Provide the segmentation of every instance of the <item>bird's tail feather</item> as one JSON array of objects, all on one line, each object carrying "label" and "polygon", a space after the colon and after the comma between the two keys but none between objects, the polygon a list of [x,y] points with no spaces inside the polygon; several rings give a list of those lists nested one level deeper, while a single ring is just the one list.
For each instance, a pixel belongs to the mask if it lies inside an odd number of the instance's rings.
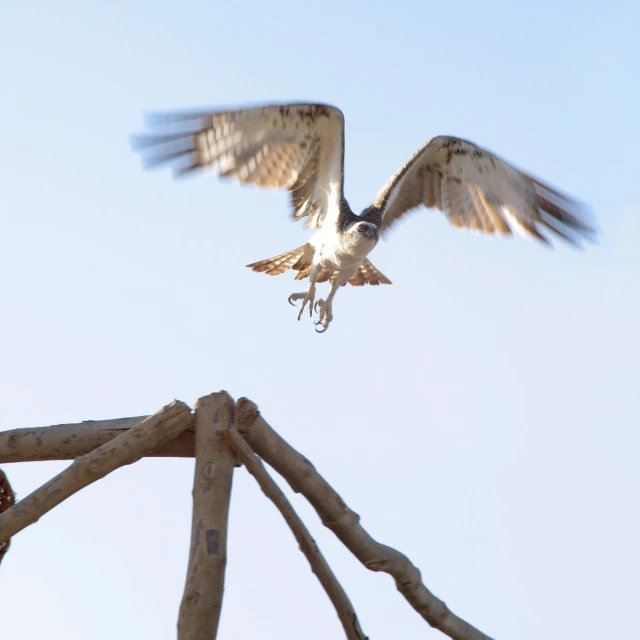
[{"label": "bird's tail feather", "polygon": [[392,282],[383,274],[367,259],[365,259],[360,266],[354,275],[350,278],[349,283],[354,286],[362,286],[366,284],[374,286],[382,284],[392,284]]},{"label": "bird's tail feather", "polygon": [[251,269],[256,272],[266,273],[268,275],[279,275],[291,268],[300,271],[310,266],[313,256],[313,248],[308,243],[297,248],[282,254],[263,260],[247,265]]},{"label": "bird's tail feather", "polygon": [[[313,248],[309,243],[287,252],[246,266],[256,272],[265,273],[269,275],[279,275],[290,269],[297,271],[296,280],[304,279],[309,276],[311,269],[314,252]],[[356,272],[348,281],[352,286],[361,286],[365,284],[375,285],[384,284],[391,284],[390,280],[379,271],[369,260],[365,259]],[[315,277],[315,283],[321,283],[331,279],[335,272],[322,268]]]},{"label": "bird's tail feather", "polygon": [[[354,286],[362,286],[366,284],[374,286],[382,284],[392,284],[392,282],[383,274],[366,258],[359,267],[355,274],[347,282]],[[299,280],[308,277],[311,270],[310,262],[305,268],[296,264],[293,268],[299,270],[299,272],[294,279]],[[321,283],[330,279],[336,273],[322,268],[316,277],[316,282]],[[344,282],[343,286],[348,284]]]}]

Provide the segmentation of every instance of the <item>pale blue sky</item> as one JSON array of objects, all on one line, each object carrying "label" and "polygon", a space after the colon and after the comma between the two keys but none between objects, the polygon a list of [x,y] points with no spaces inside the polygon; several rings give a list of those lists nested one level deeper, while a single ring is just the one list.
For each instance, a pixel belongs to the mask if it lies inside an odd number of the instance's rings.
[{"label": "pale blue sky", "polygon": [[[635,625],[640,564],[639,480],[640,174],[636,152],[640,145],[640,10],[636,2],[284,2],[50,2],[35,0],[3,6],[0,28],[0,239],[0,429],[150,413],[176,397],[188,402],[219,388],[255,399],[270,422],[326,475],[377,538],[402,550],[421,568],[426,584],[455,611],[496,638],[541,639],[627,637]],[[553,252],[523,239],[492,240],[453,230],[438,212],[414,213],[371,258],[394,283],[391,287],[340,290],[332,327],[321,337],[286,304],[287,295],[300,287],[289,274],[274,279],[254,274],[242,266],[302,244],[308,232],[288,221],[287,197],[201,178],[175,183],[167,172],[144,173],[127,137],[141,129],[143,111],[290,99],[333,101],[346,115],[346,195],[355,210],[364,207],[387,179],[425,140],[441,132],[468,137],[593,205],[602,234],[601,245],[579,252],[559,245]],[[188,554],[192,462],[150,460],[119,471],[70,499],[17,537],[0,570],[3,639],[173,638]],[[237,472],[231,510],[229,564],[220,638],[322,639],[341,636],[339,622],[282,520],[243,470]],[[325,530],[297,495],[295,501],[350,595],[371,638],[440,638],[406,604],[388,577],[367,572]],[[66,466],[64,462],[4,466],[21,498]]]}]

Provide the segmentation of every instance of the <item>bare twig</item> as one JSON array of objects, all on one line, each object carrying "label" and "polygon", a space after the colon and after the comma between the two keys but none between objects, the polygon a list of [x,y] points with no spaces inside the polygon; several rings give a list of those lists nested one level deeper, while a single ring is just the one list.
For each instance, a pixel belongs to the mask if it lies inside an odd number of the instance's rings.
[{"label": "bare twig", "polygon": [[195,404],[195,449],[196,459],[193,492],[193,509],[191,543],[186,583],[178,620],[178,640],[212,640],[216,637],[223,598],[226,554],[227,527],[235,456],[226,439],[217,433],[217,429],[227,429],[233,419],[234,402],[226,392],[219,392],[200,398]]},{"label": "bare twig", "polygon": [[[8,479],[3,471],[0,468],[0,513],[4,512],[14,505],[15,499],[15,495],[10,484]],[[10,547],[10,539],[0,542],[0,563]]]},{"label": "bare twig", "polygon": [[255,452],[285,478],[294,491],[302,493],[314,508],[323,522],[369,570],[387,572],[394,578],[397,588],[418,613],[432,626],[455,640],[490,640],[492,639],[450,611],[446,604],[429,591],[422,582],[420,572],[405,555],[394,549],[375,541],[360,524],[358,515],[349,508],[338,494],[316,470],[312,464],[278,435],[261,416],[256,405],[245,397],[237,402],[235,425]]},{"label": "bare twig", "polygon": [[[0,463],[54,460],[69,460],[86,454],[109,441],[143,421],[150,416],[135,417],[97,421],[87,421],[80,423],[56,425],[45,427],[14,429],[0,433]],[[193,425],[191,424],[173,440],[147,455],[155,457],[194,457],[194,440]]]},{"label": "bare twig", "polygon": [[355,611],[346,593],[338,581],[308,530],[282,491],[268,473],[259,459],[236,428],[232,426],[223,432],[231,443],[238,457],[257,481],[265,495],[275,504],[290,528],[313,571],[322,585],[335,608],[346,634],[348,640],[368,640],[361,628]]},{"label": "bare twig", "polygon": [[133,463],[165,443],[173,439],[182,431],[191,424],[191,411],[187,405],[178,401],[174,401],[140,423],[89,453],[76,459],[69,467],[28,496],[0,515],[0,541],[6,540],[16,533],[38,520],[41,516],[84,487],[105,476],[119,467]]}]

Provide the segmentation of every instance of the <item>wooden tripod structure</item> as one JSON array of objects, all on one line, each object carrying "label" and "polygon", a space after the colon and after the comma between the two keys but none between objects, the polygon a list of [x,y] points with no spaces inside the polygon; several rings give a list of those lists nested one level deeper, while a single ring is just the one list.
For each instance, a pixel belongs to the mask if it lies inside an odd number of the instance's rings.
[{"label": "wooden tripod structure", "polygon": [[306,458],[293,448],[267,424],[252,401],[242,397],[236,404],[225,391],[199,398],[193,412],[184,402],[174,401],[150,416],[13,430],[0,433],[0,463],[52,460],[74,460],[70,466],[22,500],[14,504],[12,491],[0,470],[0,559],[8,547],[9,539],[76,492],[122,466],[133,463],[146,456],[195,457],[191,543],[186,582],[178,618],[178,640],[212,640],[216,638],[222,603],[226,560],[227,525],[234,469],[243,464],[285,519],[314,572],[334,606],[348,640],[366,640],[351,602],[303,522],[264,466],[263,460],[285,479],[294,491],[303,495],[315,509],[321,519],[366,568],[387,573],[392,576],[399,591],[428,624],[455,640],[490,640],[492,639],[456,615],[423,584],[420,572],[404,554],[375,540],[360,524],[359,518]]}]

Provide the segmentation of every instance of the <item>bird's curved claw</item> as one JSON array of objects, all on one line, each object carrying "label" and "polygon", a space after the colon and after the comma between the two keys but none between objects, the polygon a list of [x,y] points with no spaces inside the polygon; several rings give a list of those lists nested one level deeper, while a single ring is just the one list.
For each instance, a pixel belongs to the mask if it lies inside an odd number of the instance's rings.
[{"label": "bird's curved claw", "polygon": [[328,327],[333,318],[333,315],[331,309],[331,302],[328,302],[322,299],[320,299],[315,302],[314,308],[319,315],[318,320],[314,323],[317,327],[321,327],[321,329],[315,328],[316,332],[320,333],[324,333]]},{"label": "bird's curved claw", "polygon": [[293,293],[288,297],[288,301],[290,305],[295,307],[296,306],[295,301],[292,301],[292,298],[297,294],[293,294]]},{"label": "bird's curved claw", "polygon": [[[316,326],[315,331],[318,333],[324,333],[328,328],[328,324],[324,324],[320,321],[318,321],[314,323]],[[319,324],[322,328],[316,328]]]}]

